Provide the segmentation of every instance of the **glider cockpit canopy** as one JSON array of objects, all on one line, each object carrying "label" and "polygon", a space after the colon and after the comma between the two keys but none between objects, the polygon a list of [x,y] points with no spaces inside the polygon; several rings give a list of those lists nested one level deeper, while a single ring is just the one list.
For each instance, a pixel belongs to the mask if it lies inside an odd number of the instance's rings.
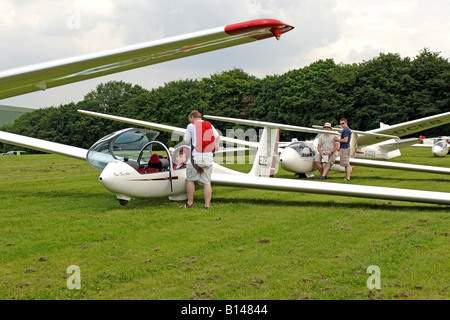
[{"label": "glider cockpit canopy", "polygon": [[315,153],[315,147],[311,143],[303,141],[299,141],[289,144],[288,147],[289,147],[296,151],[302,158],[308,158],[313,157],[314,159]]},{"label": "glider cockpit canopy", "polygon": [[114,160],[123,160],[126,158],[137,160],[143,147],[150,142],[155,140],[159,133],[159,131],[131,128],[121,130],[117,131],[102,138],[92,145],[87,154],[86,159],[91,166],[102,171],[108,163]]}]

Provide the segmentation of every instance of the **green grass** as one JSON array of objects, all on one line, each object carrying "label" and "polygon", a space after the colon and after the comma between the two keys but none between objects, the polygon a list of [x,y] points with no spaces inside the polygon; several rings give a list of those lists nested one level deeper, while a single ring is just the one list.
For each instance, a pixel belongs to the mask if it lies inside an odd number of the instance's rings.
[{"label": "green grass", "polygon": [[[210,211],[202,210],[202,189],[196,192],[197,207],[189,210],[179,208],[180,204],[166,199],[134,199],[125,207],[120,206],[114,196],[104,189],[97,180],[99,173],[85,162],[54,155],[0,156],[0,299],[166,299],[170,300],[191,299],[272,299],[276,300],[319,299],[412,299],[450,299],[450,293],[450,211],[449,206],[285,192],[215,187]],[[355,168],[352,183],[389,186],[450,192],[450,176],[366,168]],[[409,148],[395,161],[412,162],[450,167],[449,158],[433,158],[428,149]],[[370,265],[378,265],[381,271],[381,289],[369,290],[365,284],[370,275],[366,271]],[[70,275],[66,271],[70,265],[78,265],[81,271],[81,289],[67,289],[67,280]],[[342,182],[343,172],[330,172],[328,182]],[[277,176],[294,178],[292,174],[280,170]],[[250,165],[229,165],[240,170],[248,170]]]}]

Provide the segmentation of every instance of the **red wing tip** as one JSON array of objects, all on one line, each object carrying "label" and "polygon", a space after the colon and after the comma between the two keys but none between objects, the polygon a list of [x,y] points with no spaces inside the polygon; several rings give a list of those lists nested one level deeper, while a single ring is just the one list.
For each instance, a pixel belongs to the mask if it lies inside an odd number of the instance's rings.
[{"label": "red wing tip", "polygon": [[224,29],[227,34],[233,35],[252,31],[265,30],[270,31],[277,39],[284,33],[289,31],[293,29],[294,27],[290,25],[275,19],[256,19],[258,20],[253,20],[234,24],[228,25]]}]

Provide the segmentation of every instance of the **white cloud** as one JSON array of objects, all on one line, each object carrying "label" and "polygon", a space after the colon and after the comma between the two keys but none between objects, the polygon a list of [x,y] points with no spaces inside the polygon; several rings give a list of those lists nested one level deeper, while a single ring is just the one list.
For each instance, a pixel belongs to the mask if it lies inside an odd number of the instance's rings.
[{"label": "white cloud", "polygon": [[[351,63],[370,59],[376,57],[376,53],[386,52],[399,53],[403,56],[415,56],[422,49],[427,47],[434,51],[440,51],[443,47],[447,58],[450,53],[450,41],[446,33],[450,30],[450,24],[444,16],[448,16],[450,6],[442,1],[428,1],[425,6],[423,2],[417,0],[413,1],[408,0],[390,1],[386,0],[376,1],[367,0],[363,1],[337,0],[338,5],[335,11],[336,15],[342,17],[341,26],[341,33],[338,40],[328,45],[315,48],[309,53],[309,57],[315,57],[319,58],[332,57],[338,62]],[[443,11],[448,13],[443,15]]]},{"label": "white cloud", "polygon": [[[99,22],[95,27],[89,30],[82,33],[74,42],[80,47],[81,51],[85,53],[102,51],[104,50],[121,47],[125,45],[123,39],[123,34],[126,33],[123,29],[116,27],[110,23],[104,22]],[[107,39],[107,41],[98,41],[98,39]]]},{"label": "white cloud", "polygon": [[2,29],[6,29],[11,28],[15,26],[16,12],[14,6],[11,1],[4,1],[0,3],[0,28]]},{"label": "white cloud", "polygon": [[114,13],[116,6],[113,0],[75,0],[72,6],[77,7],[85,14],[94,15],[100,17],[111,17]]}]

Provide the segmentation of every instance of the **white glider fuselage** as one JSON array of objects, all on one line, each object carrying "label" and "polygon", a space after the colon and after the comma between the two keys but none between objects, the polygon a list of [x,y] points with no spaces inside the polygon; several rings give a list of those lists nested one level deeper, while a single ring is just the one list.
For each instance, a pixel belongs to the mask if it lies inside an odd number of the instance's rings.
[{"label": "white glider fuselage", "polygon": [[432,147],[432,154],[436,157],[444,157],[449,153],[450,147],[449,143],[445,141],[437,141]]},{"label": "white glider fuselage", "polygon": [[[125,161],[116,159],[108,163],[99,176],[99,181],[105,189],[116,195],[119,202],[123,205],[133,198],[148,198],[169,197],[170,200],[179,201],[187,199],[186,188],[186,167],[176,169],[172,159],[177,151],[176,151],[168,158],[168,166],[161,171],[151,172],[146,172],[128,164],[129,161]],[[240,175],[244,175],[243,173],[228,169],[214,162],[213,169],[213,175],[220,173]]]},{"label": "white glider fuselage", "polygon": [[316,147],[314,146],[312,142],[302,141],[298,141],[290,144],[286,146],[280,155],[280,165],[283,169],[287,171],[306,175],[306,177],[311,177],[315,175],[312,172],[316,170],[315,160],[315,156],[318,152]]},{"label": "white glider fuselage", "polygon": [[450,147],[450,137],[439,137],[437,138],[436,138],[434,143],[431,148],[432,154],[436,157],[445,157],[448,153],[449,155]]},{"label": "white glider fuselage", "polygon": [[128,201],[134,198],[150,198],[170,196],[186,194],[186,169],[175,170],[171,169],[170,176],[168,172],[140,173],[124,161],[114,160],[104,168],[99,177],[100,183],[109,191],[116,195],[118,199]]}]

